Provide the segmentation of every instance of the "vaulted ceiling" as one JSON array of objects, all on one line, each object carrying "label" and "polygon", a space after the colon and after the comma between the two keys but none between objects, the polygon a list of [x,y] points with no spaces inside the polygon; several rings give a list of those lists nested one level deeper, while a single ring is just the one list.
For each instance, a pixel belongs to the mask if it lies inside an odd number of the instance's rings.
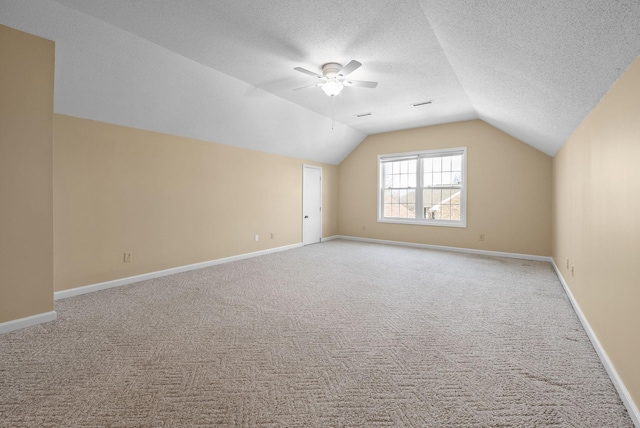
[{"label": "vaulted ceiling", "polygon": [[[348,2],[323,0],[0,0],[0,23],[56,41],[55,112],[334,164],[339,163],[369,134],[479,118],[549,155],[553,155],[632,61],[640,54],[640,5],[637,0],[393,0],[352,0]],[[333,99],[317,88],[292,91],[299,87],[316,83],[315,78],[293,70],[299,66],[320,73],[324,62],[347,63],[354,58],[364,64],[348,77],[379,82],[377,89],[348,87]],[[418,107],[411,105],[426,101],[433,103]]]}]

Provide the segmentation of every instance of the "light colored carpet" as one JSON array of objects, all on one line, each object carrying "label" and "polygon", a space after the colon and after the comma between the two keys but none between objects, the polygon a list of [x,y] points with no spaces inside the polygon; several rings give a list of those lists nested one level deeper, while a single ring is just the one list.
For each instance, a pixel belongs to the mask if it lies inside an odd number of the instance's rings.
[{"label": "light colored carpet", "polygon": [[97,426],[129,427],[244,426],[283,427],[508,427],[515,426],[632,427],[632,423],[549,264],[338,240],[57,301],[58,321],[0,336],[0,427]]}]

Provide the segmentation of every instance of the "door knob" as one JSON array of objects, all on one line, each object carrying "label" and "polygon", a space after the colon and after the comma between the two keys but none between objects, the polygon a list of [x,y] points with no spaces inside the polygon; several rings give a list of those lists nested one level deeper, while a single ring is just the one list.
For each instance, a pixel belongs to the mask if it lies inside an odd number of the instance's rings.
[{"label": "door knob", "polygon": [[306,215],[304,217],[305,219],[309,217],[310,216]]}]

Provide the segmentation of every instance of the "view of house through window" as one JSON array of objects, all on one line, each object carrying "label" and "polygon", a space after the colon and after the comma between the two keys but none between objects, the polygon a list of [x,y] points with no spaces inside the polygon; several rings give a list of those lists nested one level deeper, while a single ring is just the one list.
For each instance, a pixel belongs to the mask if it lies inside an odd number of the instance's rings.
[{"label": "view of house through window", "polygon": [[379,156],[379,221],[444,225],[464,227],[466,223],[466,215],[465,206],[466,148],[451,149]]}]

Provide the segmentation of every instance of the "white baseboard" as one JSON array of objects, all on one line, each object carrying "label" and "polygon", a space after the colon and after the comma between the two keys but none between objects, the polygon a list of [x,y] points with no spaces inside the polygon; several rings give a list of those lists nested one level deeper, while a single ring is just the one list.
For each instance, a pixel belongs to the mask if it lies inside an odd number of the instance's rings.
[{"label": "white baseboard", "polygon": [[[426,244],[387,240],[358,237],[340,235],[336,235],[330,239],[341,239],[373,243],[411,247],[464,253],[483,255],[497,257],[502,257],[538,261],[552,262],[552,257],[524,254],[503,252],[455,247]],[[322,240],[329,240],[326,238]]]},{"label": "white baseboard", "polygon": [[323,238],[321,238],[321,242],[324,242],[333,240],[341,238],[339,235],[334,235],[329,237]]},{"label": "white baseboard", "polygon": [[51,321],[57,320],[57,314],[54,310],[49,312],[43,313],[18,319],[2,323],[0,323],[0,334],[8,333],[9,332],[20,329]]},{"label": "white baseboard", "polygon": [[561,283],[574,309],[603,365],[616,389],[634,424],[638,428],[640,428],[640,413],[629,392],[621,379],[603,347],[602,346],[575,298],[554,260],[552,260],[552,264]]},{"label": "white baseboard", "polygon": [[54,293],[54,300],[58,300],[75,296],[130,284],[142,281],[179,273],[208,267],[240,260],[301,247],[303,243],[298,243],[265,250],[237,255],[219,259],[187,265],[177,267],[138,275],[74,288],[66,290],[58,291]]}]

